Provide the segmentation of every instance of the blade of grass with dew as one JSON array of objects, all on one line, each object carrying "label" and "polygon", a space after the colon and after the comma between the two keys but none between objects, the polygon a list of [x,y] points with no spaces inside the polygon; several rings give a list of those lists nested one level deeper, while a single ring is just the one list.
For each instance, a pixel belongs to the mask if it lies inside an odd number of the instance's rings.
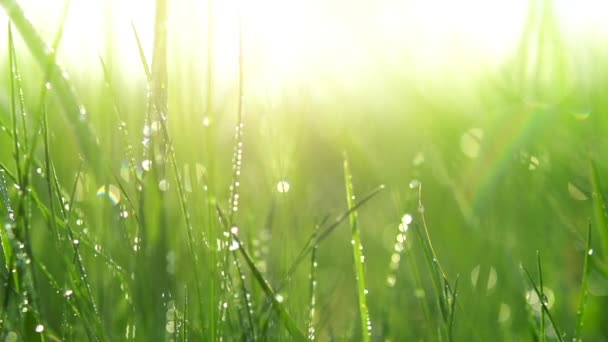
[{"label": "blade of grass with dew", "polygon": [[[188,290],[187,285],[184,286],[184,290],[183,313],[181,319],[181,338],[182,342],[186,342],[188,339],[188,328],[187,324],[188,320],[187,321],[188,313]],[[174,340],[177,341],[177,338]]]},{"label": "blade of grass with dew", "polygon": [[582,341],[582,337],[584,324],[585,310],[587,302],[588,292],[589,260],[592,256],[593,252],[591,245],[592,235],[592,231],[591,222],[589,222],[587,231],[586,242],[584,253],[584,257],[582,274],[581,287],[577,312],[577,321],[576,328],[574,336],[574,341]]},{"label": "blade of grass with dew", "polygon": [[36,30],[31,22],[27,18],[23,10],[16,0],[0,0],[0,4],[5,10],[14,25],[19,31],[22,37],[36,61],[42,69],[48,68],[48,79],[56,90],[60,101],[62,103],[69,127],[74,135],[78,139],[79,145],[90,162],[95,162],[94,156],[99,156],[99,145],[92,127],[87,119],[80,114],[85,110],[78,98],[72,85],[67,79],[63,70],[53,59],[54,51],[48,47]]},{"label": "blade of grass with dew", "polygon": [[[16,80],[18,71],[16,54],[13,41],[12,28],[9,21],[8,26],[9,87],[10,99],[10,110],[12,122],[12,139],[14,147],[13,155],[17,174],[15,185],[22,190],[18,192],[16,208],[16,214],[11,210],[15,227],[12,232],[19,241],[19,253],[14,254],[14,267],[22,270],[16,274],[18,281],[15,288],[19,293],[21,284],[27,289],[23,294],[29,301],[32,309],[24,313],[24,322],[28,326],[39,320],[39,305],[36,276],[31,262],[34,258],[30,236],[30,225],[31,219],[30,200],[31,194],[28,190],[29,186],[30,175],[23,170],[24,164],[22,159],[21,148],[27,144],[27,137],[24,132],[20,132],[17,113],[17,101],[22,102],[23,98],[18,96],[22,91]],[[9,293],[6,294],[5,309],[8,304]],[[23,120],[23,111],[20,116]],[[14,251],[15,246],[11,246]]]},{"label": "blade of grass with dew", "polygon": [[231,236],[238,245],[238,249],[241,253],[254,277],[265,293],[268,298],[272,300],[273,306],[279,315],[281,321],[287,329],[293,339],[297,341],[307,341],[306,337],[302,331],[298,328],[296,324],[288,313],[281,301],[279,301],[275,292],[255,264],[253,260],[239,239],[237,235],[231,233]]},{"label": "blade of grass with dew", "polygon": [[309,305],[308,330],[308,340],[314,341],[316,338],[315,323],[316,317],[317,287],[317,266],[318,268],[317,259],[317,246],[314,246],[311,255],[310,281],[309,290],[310,294]]},{"label": "blade of grass with dew", "polygon": [[198,258],[196,252],[196,241],[194,237],[194,231],[189,212],[183,184],[180,175],[173,145],[169,138],[169,134],[166,122],[167,118],[167,100],[165,92],[167,80],[165,60],[166,58],[166,33],[163,28],[158,28],[166,23],[166,15],[167,5],[165,0],[157,0],[157,10],[155,40],[153,67],[152,71],[149,69],[147,60],[144,53],[143,47],[134,25],[132,27],[137,43],[141,61],[143,67],[150,87],[155,91],[160,92],[157,97],[156,93],[151,93],[152,97],[153,107],[157,112],[161,126],[161,131],[168,150],[169,159],[176,181],[181,211],[186,227],[188,249],[193,263],[193,273],[196,284],[196,289],[199,299],[198,303],[201,307],[201,312],[203,312],[202,307],[201,281],[200,280]]},{"label": "blade of grass with dew", "polygon": [[[347,219],[349,218],[350,213],[358,209],[384,190],[386,186],[380,185],[368,193],[351,208],[348,208],[338,216],[334,221],[324,228],[315,228],[307,240],[304,246],[284,276],[276,289],[279,293],[289,282],[299,266],[313,250],[315,246],[317,246],[334,232],[337,227]],[[267,302],[260,311],[263,312],[267,312],[272,302]],[[319,225],[323,227],[329,218],[328,214]],[[266,325],[267,322],[262,325]]]},{"label": "blade of grass with dew", "polygon": [[457,300],[458,286],[459,276],[457,275],[454,285],[454,287],[453,292],[450,288],[450,287],[446,284],[445,288],[447,293],[446,294],[450,300],[450,314],[448,326],[448,335],[451,339],[453,338],[453,334],[454,316]]},{"label": "blade of grass with dew", "polygon": [[[355,210],[350,213],[349,218],[351,229],[352,238],[351,242],[353,250],[355,270],[357,283],[359,306],[359,317],[361,321],[361,334],[363,341],[368,342],[371,340],[371,333],[372,327],[366,300],[367,294],[367,290],[365,278],[364,261],[363,248],[362,244],[357,211]],[[344,173],[346,192],[346,202],[349,209],[354,207],[355,203],[355,197],[354,188],[352,180],[352,176],[347,155],[344,152]]]},{"label": "blade of grass with dew", "polygon": [[[522,267],[536,294],[539,299],[540,306],[542,311],[544,311],[550,322],[555,332],[558,341],[563,342],[563,337],[548,307],[545,299],[544,294],[538,287],[528,270],[522,264]],[[536,263],[540,263],[540,258],[539,256]],[[542,330],[541,333],[545,333]]]},{"label": "blade of grass with dew", "polygon": [[423,247],[424,254],[425,258],[424,259],[431,275],[431,279],[436,296],[438,307],[441,313],[444,331],[448,336],[448,340],[451,340],[449,325],[449,319],[450,315],[449,310],[450,306],[446,294],[449,293],[453,294],[449,283],[433,247],[424,210],[424,206],[422,200],[422,184],[418,184],[418,210],[423,225],[414,224],[418,236]]},{"label": "blade of grass with dew", "polygon": [[248,338],[245,334],[244,339],[247,340],[256,340],[255,325],[253,319],[253,305],[251,301],[251,296],[249,291],[246,286],[245,274],[242,269],[240,262],[238,261],[238,257],[236,253],[232,253],[234,258],[234,262],[236,267],[238,276],[240,281],[241,293],[243,300],[245,304],[243,309],[245,312],[245,316],[247,320],[248,329],[243,329],[243,334],[248,333],[250,334]]},{"label": "blade of grass with dew", "polygon": [[111,77],[110,78],[110,73],[102,57],[99,55],[99,60],[103,73],[105,82],[110,94],[110,100],[112,103],[112,108],[115,116],[119,124],[119,132],[123,141],[124,147],[124,152],[129,164],[129,176],[134,179],[136,194],[140,196],[140,192],[136,190],[141,186],[140,178],[137,175],[135,158],[132,145],[129,141],[127,122],[124,122],[122,113],[117,103],[117,98]]},{"label": "blade of grass with dew", "polygon": [[[289,268],[276,289],[279,293],[289,282],[299,266],[313,250],[317,246],[332,234],[338,226],[346,220],[353,211],[357,210],[380,193],[385,189],[385,185],[380,185],[365,195],[361,200],[357,201],[352,208],[348,208],[343,212],[332,222],[325,228],[314,229],[301,251]],[[261,312],[267,312],[272,302],[267,302],[262,309]],[[324,225],[329,218],[327,215],[323,220],[320,225]],[[267,322],[262,325],[266,325],[268,321]]]},{"label": "blade of grass with dew", "polygon": [[[543,304],[543,306],[546,301],[546,297],[544,292],[544,288],[540,258],[540,253],[537,249],[536,253],[537,255],[537,269],[539,276],[539,288],[540,292],[539,299]],[[541,342],[545,342],[546,338],[545,319],[545,311],[541,309],[540,326],[540,338]]]},{"label": "blade of grass with dew", "polygon": [[279,289],[285,286],[287,282],[295,272],[297,268],[313,250],[317,246],[331,235],[335,230],[339,226],[350,217],[353,212],[359,209],[368,202],[379,194],[385,189],[385,185],[380,185],[368,193],[360,200],[355,203],[352,207],[348,208],[343,212],[332,222],[328,226],[324,228],[315,229],[310,235],[301,251],[293,262],[284,278]]},{"label": "blade of grass with dew", "polygon": [[[78,274],[72,273],[72,280],[75,287],[83,289],[84,295],[87,301],[82,303],[83,307],[87,307],[93,317],[86,317],[93,320],[94,331],[95,335],[98,339],[103,337],[103,325],[98,307],[94,299],[90,283],[84,265],[83,259],[79,249],[80,241],[75,238],[71,222],[71,216],[74,205],[74,201],[77,184],[82,172],[82,167],[83,161],[81,161],[72,189],[67,202],[61,203],[59,210],[66,228],[67,238],[66,243],[72,248],[74,268]],[[60,187],[56,172],[52,163],[51,163],[48,177],[53,179],[54,188],[59,192]],[[70,268],[70,263],[66,259],[66,263]],[[62,195],[58,198],[61,202]]]},{"label": "blade of grass with dew", "polygon": [[605,262],[608,255],[608,215],[606,211],[606,202],[602,193],[600,180],[596,165],[593,159],[589,158],[589,162],[591,183],[592,189],[593,211],[595,222],[602,244],[602,254]]}]

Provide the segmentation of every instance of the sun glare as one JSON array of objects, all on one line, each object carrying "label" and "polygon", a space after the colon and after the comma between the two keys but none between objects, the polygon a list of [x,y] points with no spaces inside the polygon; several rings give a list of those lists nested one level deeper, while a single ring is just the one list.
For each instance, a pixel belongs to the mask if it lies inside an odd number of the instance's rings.
[{"label": "sun glare", "polygon": [[[529,1],[468,0],[452,1],[441,0],[415,1],[381,0],[361,2],[354,6],[341,1],[261,0],[252,2],[239,0],[213,1],[210,7],[206,2],[187,1],[169,1],[169,20],[167,24],[170,44],[180,54],[172,57],[189,59],[205,63],[207,48],[207,29],[211,25],[214,68],[219,79],[234,77],[239,51],[239,26],[242,31],[244,54],[248,72],[255,77],[280,83],[293,82],[314,74],[351,78],[368,70],[406,68],[416,74],[440,73],[455,66],[496,65],[508,57],[518,42],[529,10]],[[71,0],[60,55],[61,61],[77,72],[90,70],[92,65],[98,66],[98,56],[115,59],[126,72],[141,74],[141,66],[131,27],[132,22],[141,37],[149,59],[154,35],[154,2],[142,0],[116,1]],[[596,35],[607,30],[601,29],[608,6],[597,0],[586,0],[574,6],[565,1],[554,1],[559,20],[571,34]],[[20,0],[20,4],[48,42],[52,42],[63,8],[54,1]],[[6,34],[0,31],[0,43],[5,44]]]}]

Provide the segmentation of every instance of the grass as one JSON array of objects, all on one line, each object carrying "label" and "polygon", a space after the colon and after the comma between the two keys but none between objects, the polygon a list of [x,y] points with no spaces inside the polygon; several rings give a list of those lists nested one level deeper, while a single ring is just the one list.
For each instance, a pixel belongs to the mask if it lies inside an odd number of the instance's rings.
[{"label": "grass", "polygon": [[[188,62],[173,42],[187,33],[170,31],[177,4],[157,0],[152,53],[140,35],[143,28],[132,22],[133,49],[141,60],[134,83],[122,74],[121,61],[102,51],[94,62],[98,77],[66,74],[60,56],[71,5],[67,0],[49,43],[15,0],[0,0],[9,18],[5,52],[0,59],[0,165],[0,233],[2,253],[0,297],[0,338],[8,341],[223,340],[341,340],[520,341],[606,340],[604,321],[608,291],[608,223],[604,188],[608,166],[603,155],[608,121],[601,115],[608,105],[602,92],[608,79],[601,49],[590,54],[595,74],[579,82],[568,65],[577,63],[566,47],[551,0],[531,7],[517,51],[496,70],[488,70],[461,94],[463,85],[446,77],[450,91],[441,92],[430,81],[404,82],[400,70],[373,69],[373,77],[356,81],[362,91],[349,94],[346,86],[326,86],[318,98],[300,89],[263,100],[255,84],[258,73],[251,62],[256,56],[245,21],[238,13],[233,79],[223,81],[215,52],[217,19],[208,14],[201,46],[203,61]],[[577,82],[593,86],[576,88]]]}]

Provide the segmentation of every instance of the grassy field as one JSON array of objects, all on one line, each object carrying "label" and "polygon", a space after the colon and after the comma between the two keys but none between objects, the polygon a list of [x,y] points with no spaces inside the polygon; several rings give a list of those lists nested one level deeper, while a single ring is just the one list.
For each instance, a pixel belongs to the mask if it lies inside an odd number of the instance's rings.
[{"label": "grassy field", "polygon": [[136,66],[128,65],[107,45],[101,46],[85,68],[61,64],[63,34],[78,27],[64,26],[71,14],[67,5],[51,33],[39,31],[37,22],[29,22],[17,0],[0,0],[8,19],[0,51],[0,193],[1,246],[0,341],[122,341],[342,340],[373,341],[607,341],[608,225],[605,196],[608,185],[607,134],[608,49],[601,37],[573,37],[562,32],[550,0],[532,1],[516,47],[502,62],[490,69],[455,63],[449,68],[416,70],[414,51],[400,51],[399,58],[347,62],[332,69],[306,69],[268,89],[260,71],[254,68],[253,34],[235,20],[233,55],[228,62],[215,52],[212,15],[197,19],[208,35],[184,46],[186,32],[169,30],[189,8],[156,0],[151,44],[136,23],[129,29]]}]

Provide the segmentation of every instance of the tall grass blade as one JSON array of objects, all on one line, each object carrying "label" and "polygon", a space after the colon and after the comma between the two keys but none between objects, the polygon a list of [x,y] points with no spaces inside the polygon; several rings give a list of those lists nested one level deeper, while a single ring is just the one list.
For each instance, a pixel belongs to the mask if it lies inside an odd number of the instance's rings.
[{"label": "tall grass blade", "polygon": [[[539,250],[536,251],[537,257],[537,269],[539,276],[539,289],[540,293],[539,297],[539,301],[544,304],[547,300],[544,291],[544,286],[543,281],[541,263]],[[541,310],[540,325],[540,338],[541,342],[543,342],[546,340],[545,319],[545,310]]]},{"label": "tall grass blade", "polygon": [[315,324],[317,313],[316,314],[317,308],[317,266],[318,268],[317,259],[317,246],[315,246],[311,252],[310,281],[309,290],[310,294],[309,305],[308,330],[308,339],[312,341],[316,340],[316,335]]},{"label": "tall grass blade", "polygon": [[563,337],[547,305],[546,297],[543,296],[543,294],[532,277],[529,271],[522,264],[522,269],[523,269],[539,300],[542,312],[544,311],[550,322],[555,332],[558,341],[563,342]]},{"label": "tall grass blade", "polygon": [[582,272],[581,289],[579,297],[579,302],[577,312],[577,323],[575,332],[574,337],[574,341],[582,341],[583,328],[584,326],[585,310],[587,302],[588,292],[589,265],[590,259],[593,253],[591,245],[592,238],[591,225],[589,222],[587,231],[586,242],[584,253],[583,269]]},{"label": "tall grass blade", "polygon": [[592,191],[593,209],[594,219],[602,244],[602,254],[605,261],[608,256],[608,214],[606,211],[606,202],[603,195],[598,171],[594,160],[590,158],[589,160]]},{"label": "tall grass blade", "polygon": [[[349,216],[351,228],[352,246],[353,250],[355,270],[357,282],[357,289],[359,304],[359,312],[361,323],[361,332],[363,341],[368,342],[371,340],[371,333],[372,327],[366,300],[367,294],[367,290],[365,278],[364,261],[363,248],[362,244],[357,211],[352,211]],[[346,153],[344,153],[344,172],[346,192],[346,198],[348,209],[353,208],[355,204],[355,195],[349,163]]]}]

